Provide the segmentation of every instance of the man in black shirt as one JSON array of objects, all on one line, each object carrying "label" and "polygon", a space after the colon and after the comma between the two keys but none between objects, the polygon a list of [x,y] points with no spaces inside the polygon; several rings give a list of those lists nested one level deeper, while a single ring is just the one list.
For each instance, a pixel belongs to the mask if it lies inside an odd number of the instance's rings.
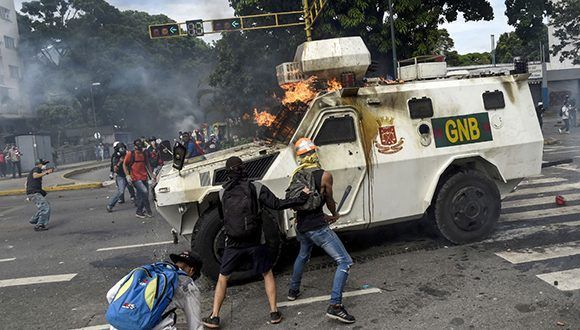
[{"label": "man in black shirt", "polygon": [[53,172],[53,169],[49,168],[47,170],[46,165],[50,162],[39,158],[35,163],[35,167],[28,174],[26,185],[26,193],[29,200],[35,203],[35,204],[38,209],[37,213],[33,216],[29,222],[34,225],[35,225],[34,230],[39,231],[47,230],[46,226],[49,220],[51,211],[50,206],[45,197],[46,193],[42,188],[42,178],[47,175]]},{"label": "man in black shirt", "polygon": [[[267,187],[257,183],[250,182],[247,174],[244,169],[242,160],[238,157],[231,157],[225,162],[229,180],[223,185],[223,189],[220,193],[221,207],[220,212],[223,216],[226,237],[225,248],[221,263],[219,276],[215,291],[212,314],[202,320],[204,325],[209,328],[219,328],[220,321],[219,313],[226,294],[228,278],[240,265],[240,261],[247,257],[251,258],[255,272],[263,275],[270,308],[270,323],[275,324],[281,322],[282,317],[277,308],[276,297],[276,286],[272,268],[273,264],[267,246],[262,243],[262,231],[260,211],[260,205],[264,205],[270,209],[281,210],[301,205],[305,203],[309,196],[310,191],[305,187],[299,197],[283,200],[278,199]],[[249,215],[240,221],[240,215]]]},{"label": "man in black shirt", "polygon": [[[323,202],[317,209],[297,211],[296,217],[297,225],[297,238],[300,243],[300,251],[295,262],[288,295],[288,300],[293,301],[300,295],[300,285],[304,267],[310,258],[311,252],[314,245],[323,249],[338,264],[334,277],[330,302],[326,315],[330,318],[346,323],[355,323],[355,318],[346,311],[342,304],[342,295],[348,276],[350,268],[353,262],[340,239],[333,230],[328,226],[337,221],[339,217],[333,197],[333,179],[332,174],[321,169],[318,161],[317,148],[309,138],[301,138],[295,144],[296,152],[302,168],[318,169],[313,172],[316,189],[322,196]],[[323,208],[325,204],[333,215],[329,217],[325,216]]]}]

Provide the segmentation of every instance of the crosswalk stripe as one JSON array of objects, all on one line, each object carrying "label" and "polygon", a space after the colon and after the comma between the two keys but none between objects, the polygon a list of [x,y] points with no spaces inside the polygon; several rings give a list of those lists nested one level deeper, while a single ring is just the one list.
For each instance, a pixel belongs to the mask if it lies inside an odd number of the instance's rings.
[{"label": "crosswalk stripe", "polygon": [[565,165],[559,165],[554,167],[560,169],[561,169],[569,171],[578,172],[580,172],[580,170],[577,166],[568,164],[563,164]]},{"label": "crosswalk stripe", "polygon": [[171,241],[164,241],[162,242],[158,242],[141,244],[131,245],[113,247],[103,248],[102,248],[95,250],[99,252],[103,251],[107,251],[123,249],[137,248],[141,247],[152,246],[161,245],[172,244],[175,242]]},{"label": "crosswalk stripe", "polygon": [[520,182],[520,186],[524,186],[540,184],[556,183],[568,181],[568,180],[564,178],[554,177],[548,177],[546,178],[537,178],[539,179],[531,178],[527,179],[521,183]]},{"label": "crosswalk stripe", "polygon": [[507,196],[518,196],[532,194],[538,194],[551,192],[571,190],[576,190],[580,189],[580,183],[572,183],[570,184],[564,184],[542,187],[530,187],[526,188],[518,189],[514,192]]},{"label": "crosswalk stripe", "polygon": [[5,287],[28,285],[41,284],[59,282],[67,282],[73,279],[77,274],[68,274],[58,275],[44,276],[21,278],[2,280],[0,280],[0,288]]},{"label": "crosswalk stripe", "polygon": [[[548,204],[555,203],[555,195],[540,197],[521,200],[511,201],[506,201],[502,202],[502,210],[506,210],[512,208],[519,207],[532,206],[544,204]],[[568,194],[564,196],[567,202],[577,201],[580,200],[580,193],[575,194]]]},{"label": "crosswalk stripe", "polygon": [[575,206],[557,206],[554,208],[545,209],[503,214],[500,217],[500,221],[508,222],[526,220],[534,220],[549,217],[576,214],[580,213],[580,204]]},{"label": "crosswalk stripe", "polygon": [[519,239],[533,235],[542,232],[553,232],[565,228],[580,228],[580,221],[573,221],[569,222],[566,222],[551,224],[543,226],[539,226],[520,228],[511,229],[500,231],[499,230],[493,234],[491,238],[482,241],[482,243],[488,243],[501,242]]},{"label": "crosswalk stripe", "polygon": [[99,325],[86,327],[74,329],[71,330],[109,330],[110,328],[111,327],[107,324],[103,324],[105,325]]},{"label": "crosswalk stripe", "polygon": [[539,278],[562,291],[571,291],[580,289],[580,268],[575,268],[577,269],[573,269],[555,272],[543,274],[535,275]]},{"label": "crosswalk stripe", "polygon": [[[320,296],[301,299],[298,299],[294,301],[289,301],[281,302],[276,305],[279,307],[286,307],[312,303],[317,302],[324,301],[328,301],[330,298],[329,294],[325,296]],[[365,289],[347,292],[344,292],[342,296],[345,297],[350,297],[383,292],[377,288],[368,288],[370,289]]]},{"label": "crosswalk stripe", "polygon": [[0,259],[0,262],[7,262],[16,260],[16,258],[9,258],[5,259]]},{"label": "crosswalk stripe", "polygon": [[546,260],[563,257],[571,256],[580,254],[580,240],[575,242],[567,242],[569,243],[542,247],[536,247],[527,249],[512,251],[508,251],[496,253],[496,255],[513,264],[517,264],[531,262]]}]

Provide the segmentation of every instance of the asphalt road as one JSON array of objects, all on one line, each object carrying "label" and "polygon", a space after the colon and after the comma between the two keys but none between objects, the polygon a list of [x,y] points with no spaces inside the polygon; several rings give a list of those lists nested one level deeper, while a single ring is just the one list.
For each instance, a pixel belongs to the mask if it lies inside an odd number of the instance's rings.
[{"label": "asphalt road", "polygon": [[[580,329],[580,166],[572,164],[544,169],[542,176],[527,180],[517,192],[504,201],[501,221],[494,235],[484,242],[462,246],[453,246],[430,236],[416,223],[397,225],[342,236],[355,261],[345,291],[360,295],[345,298],[344,305],[358,319],[354,325],[344,326],[324,318],[326,300],[280,308],[286,320],[275,328],[426,329]],[[21,196],[0,197],[0,329],[72,329],[106,324],[104,316],[106,308],[105,293],[115,282],[133,268],[142,264],[167,258],[168,253],[187,249],[188,244],[183,240],[176,246],[171,243],[170,227],[159,217],[142,220],[134,217],[134,210],[126,203],[110,214],[105,211],[107,196],[113,193],[113,187],[96,190],[52,193],[48,197],[54,208],[49,231],[35,233],[27,222],[35,208]],[[222,327],[232,329],[274,328],[267,322],[267,305],[261,281],[231,288],[222,313]],[[304,276],[302,299],[328,295],[334,270],[329,258],[317,252]],[[572,156],[580,154],[571,134],[564,143],[546,147],[546,157]],[[292,264],[286,260],[277,277],[279,301],[284,301]],[[26,285],[19,285],[15,279],[64,275],[60,282]],[[203,314],[209,314],[213,292],[207,280],[201,279]],[[160,242],[156,245],[100,251],[98,249]],[[559,207],[554,204],[555,195],[564,195],[568,200],[567,206]],[[85,174],[93,178],[107,176],[106,171]],[[284,256],[290,261],[296,251],[289,249]]]}]

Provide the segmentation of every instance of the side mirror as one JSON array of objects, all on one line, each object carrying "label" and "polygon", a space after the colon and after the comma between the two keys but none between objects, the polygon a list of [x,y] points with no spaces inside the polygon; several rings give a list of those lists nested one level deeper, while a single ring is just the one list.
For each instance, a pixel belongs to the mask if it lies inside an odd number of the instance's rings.
[{"label": "side mirror", "polygon": [[179,142],[176,142],[173,149],[173,168],[177,169],[179,172],[183,167],[185,162],[185,158],[187,150],[185,146]]}]

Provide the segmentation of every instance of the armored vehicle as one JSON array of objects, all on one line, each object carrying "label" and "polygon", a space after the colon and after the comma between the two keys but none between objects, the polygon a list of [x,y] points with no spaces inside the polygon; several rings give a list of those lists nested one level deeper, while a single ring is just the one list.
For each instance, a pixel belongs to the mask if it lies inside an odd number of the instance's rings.
[{"label": "armored vehicle", "polygon": [[[383,79],[367,79],[365,83],[361,81],[371,61],[369,52],[361,39],[354,37],[307,42],[298,48],[294,62],[283,64],[276,69],[281,84],[296,82],[315,75],[327,79],[338,79],[343,83],[341,89],[318,94],[302,108],[286,107],[278,115],[265,140],[210,154],[204,159],[178,166],[166,165],[159,174],[156,189],[156,209],[177,232],[191,241],[192,248],[204,258],[205,274],[216,279],[225,234],[218,210],[218,193],[226,179],[225,160],[234,155],[243,158],[250,177],[263,183],[282,198],[298,162],[292,145],[301,137],[311,138],[317,146],[322,167],[333,174],[335,198],[341,201],[340,218],[332,227],[336,231],[356,231],[378,226],[428,217],[445,239],[457,244],[473,242],[488,236],[493,230],[500,216],[501,200],[516,187],[523,178],[540,174],[542,161],[543,138],[536,116],[525,72],[473,77],[466,74],[431,74],[446,71],[445,62],[425,65],[416,61],[402,71],[416,80],[386,84]],[[274,221],[264,221],[265,237],[274,255],[278,255],[281,243],[296,236],[294,210],[280,212],[267,210],[263,216]],[[234,275],[240,279],[250,276],[250,271],[243,271]]]}]

